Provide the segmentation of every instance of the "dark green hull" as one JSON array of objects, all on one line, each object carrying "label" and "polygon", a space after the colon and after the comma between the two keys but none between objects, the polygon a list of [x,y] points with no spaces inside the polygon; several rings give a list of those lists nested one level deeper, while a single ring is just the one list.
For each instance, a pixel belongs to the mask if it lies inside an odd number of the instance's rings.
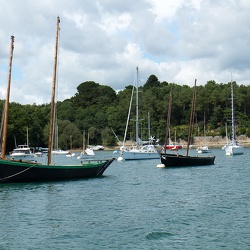
[{"label": "dark green hull", "polygon": [[59,180],[63,180],[85,178],[98,177],[103,175],[104,172],[107,168],[115,159],[94,161],[89,161],[85,163],[77,165],[67,165],[63,166],[57,165],[44,165],[36,163],[32,163],[7,160],[0,160],[0,182],[29,182],[40,181]]}]

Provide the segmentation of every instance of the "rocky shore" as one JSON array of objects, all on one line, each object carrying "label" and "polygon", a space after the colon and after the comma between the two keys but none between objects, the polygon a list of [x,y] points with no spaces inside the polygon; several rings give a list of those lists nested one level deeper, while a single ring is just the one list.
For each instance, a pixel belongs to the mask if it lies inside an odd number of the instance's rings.
[{"label": "rocky shore", "polygon": [[[226,137],[216,136],[206,136],[206,138],[201,136],[199,137],[194,137],[193,147],[197,147],[200,145],[205,145],[205,144],[210,148],[220,148],[226,144],[227,144],[227,142]],[[250,147],[250,138],[245,136],[238,136],[237,139],[244,147]],[[122,147],[122,142],[118,143],[118,146],[108,146],[110,147],[105,146],[105,150],[115,150],[120,148],[121,145]],[[183,140],[179,140],[178,144],[181,145],[185,148],[187,144],[187,141]],[[131,141],[126,141],[125,146],[131,146],[135,144]]]}]

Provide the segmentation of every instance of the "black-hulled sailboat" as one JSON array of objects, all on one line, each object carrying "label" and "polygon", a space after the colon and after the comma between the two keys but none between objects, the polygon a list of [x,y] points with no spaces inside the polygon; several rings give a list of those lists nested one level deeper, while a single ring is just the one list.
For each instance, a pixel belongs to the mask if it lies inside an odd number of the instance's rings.
[{"label": "black-hulled sailboat", "polygon": [[[161,153],[161,165],[165,167],[176,167],[197,166],[212,165],[214,164],[215,156],[189,156],[189,147],[190,145],[193,128],[194,118],[195,107],[196,91],[196,79],[195,79],[193,95],[192,105],[191,112],[189,129],[187,146],[186,155],[176,154],[170,154],[166,153],[166,147],[164,147],[164,153]],[[166,134],[168,133],[168,127],[170,123],[171,106],[172,96],[170,91],[170,98],[169,102],[167,123]],[[166,135],[167,139],[168,135]]]},{"label": "black-hulled sailboat", "polygon": [[55,54],[54,69],[52,89],[51,109],[50,120],[49,145],[48,148],[48,161],[46,165],[38,163],[25,161],[17,161],[5,158],[6,146],[7,131],[8,115],[9,97],[10,91],[11,73],[13,52],[14,48],[14,36],[11,37],[10,61],[9,66],[9,71],[8,84],[5,104],[4,123],[2,143],[2,149],[0,163],[0,182],[31,182],[38,181],[59,180],[63,180],[80,178],[84,178],[97,177],[102,176],[104,172],[107,168],[115,159],[100,160],[83,162],[83,163],[76,165],[52,165],[51,162],[52,141],[53,136],[55,111],[55,93],[56,77],[57,59],[58,43],[59,27],[60,19],[58,16],[57,20],[56,39]]}]

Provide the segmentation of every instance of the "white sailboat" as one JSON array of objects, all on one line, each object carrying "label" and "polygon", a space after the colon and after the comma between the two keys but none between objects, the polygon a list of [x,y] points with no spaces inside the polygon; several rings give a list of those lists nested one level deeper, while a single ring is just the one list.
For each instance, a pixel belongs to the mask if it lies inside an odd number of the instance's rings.
[{"label": "white sailboat", "polygon": [[205,114],[204,116],[204,144],[203,146],[199,146],[197,149],[197,153],[202,153],[200,154],[206,153],[210,153],[212,152],[208,147],[206,144],[206,134],[205,119]]},{"label": "white sailboat", "polygon": [[70,134],[70,150],[68,154],[66,154],[66,157],[74,157],[75,155],[74,151],[73,153],[72,151],[73,147],[72,146],[72,137]]},{"label": "white sailboat", "polygon": [[58,125],[56,125],[55,134],[55,142],[56,148],[50,152],[54,155],[66,155],[70,153],[67,149],[67,151],[63,150],[61,150],[58,146]]},{"label": "white sailboat", "polygon": [[89,133],[88,136],[88,141],[87,146],[86,148],[85,137],[85,132],[84,130],[83,137],[83,149],[79,156],[78,155],[77,159],[87,159],[95,157],[95,153],[93,149],[94,148],[89,147]]},{"label": "white sailboat", "polygon": [[232,125],[231,123],[232,130],[231,141],[225,148],[225,152],[227,156],[236,155],[240,155],[244,154],[244,149],[242,145],[237,141],[236,142],[235,129],[234,124],[235,120],[234,115],[234,103],[233,88],[233,84],[231,79],[231,100],[232,118]]},{"label": "white sailboat", "polygon": [[226,145],[222,146],[222,150],[225,150],[226,146],[227,148],[228,142],[228,136],[227,123],[225,123],[226,139]]},{"label": "white sailboat", "polygon": [[[139,82],[138,75],[138,66],[136,69],[136,145],[129,149],[125,148],[127,147],[122,147],[121,154],[121,156],[117,159],[120,160],[139,160],[152,159],[156,159],[161,158],[157,149],[153,144],[152,138],[150,135],[149,138],[150,142],[146,145],[142,145],[139,136],[139,116],[138,89],[138,80]],[[125,131],[124,142],[125,142],[126,135],[128,124],[128,123],[130,116],[130,110],[129,108],[129,113]],[[131,96],[130,108],[131,108],[132,98]],[[132,91],[132,96],[133,94],[133,89]]]}]

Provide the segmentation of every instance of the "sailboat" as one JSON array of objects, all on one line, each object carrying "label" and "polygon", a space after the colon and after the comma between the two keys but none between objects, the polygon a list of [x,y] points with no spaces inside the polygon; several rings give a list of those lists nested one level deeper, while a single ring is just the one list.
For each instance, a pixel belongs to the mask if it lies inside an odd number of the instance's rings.
[{"label": "sailboat", "polygon": [[71,152],[67,150],[63,150],[59,148],[58,143],[58,126],[56,123],[56,126],[54,127],[56,127],[54,139],[55,139],[55,145],[56,145],[55,149],[54,149],[50,152],[54,155],[69,155],[70,153]]},{"label": "sailboat", "polygon": [[48,155],[47,164],[42,164],[33,162],[23,161],[17,161],[5,158],[7,131],[8,113],[11,77],[11,73],[12,61],[14,45],[14,36],[11,37],[10,61],[9,68],[9,73],[7,91],[5,104],[4,125],[2,143],[2,152],[0,162],[0,182],[32,182],[37,181],[60,180],[64,180],[80,178],[86,178],[102,176],[104,172],[107,168],[114,160],[114,158],[110,159],[94,161],[90,161],[75,165],[55,165],[51,164],[51,159],[52,143],[54,123],[55,101],[55,94],[57,59],[58,42],[59,28],[60,19],[58,16],[56,26],[56,40],[55,53],[54,70],[52,88],[51,108],[50,119],[49,141],[48,148]]},{"label": "sailboat", "polygon": [[66,154],[66,157],[74,157],[75,155],[74,151],[73,153],[72,150],[72,135],[70,135],[70,150],[68,154]]},{"label": "sailboat", "polygon": [[[176,167],[197,166],[210,165],[214,164],[215,156],[190,156],[189,154],[189,150],[191,139],[193,129],[194,117],[195,108],[196,90],[196,79],[195,79],[193,95],[191,112],[190,119],[187,148],[186,151],[186,155],[176,154],[172,154],[166,153],[166,150],[164,150],[164,153],[161,153],[161,166],[170,167]],[[169,126],[170,116],[168,113],[168,117],[167,126]],[[165,130],[168,131],[168,128]]]},{"label": "sailboat", "polygon": [[[125,148],[127,147],[122,147],[121,154],[121,156],[117,159],[122,160],[136,160],[155,159],[159,159],[159,153],[157,149],[153,143],[153,139],[150,135],[149,138],[149,143],[145,145],[142,145],[139,136],[139,114],[138,85],[139,78],[138,77],[138,66],[136,69],[136,145],[130,149]],[[134,88],[133,87],[132,93],[129,110],[125,132],[124,141],[125,142],[126,137],[126,133],[128,125],[128,122],[130,118],[130,112]]]},{"label": "sailboat", "polygon": [[175,132],[175,142],[173,143],[170,137],[170,128],[169,131],[169,144],[165,145],[166,150],[175,151],[179,151],[177,150],[182,149],[182,146],[177,144],[176,139],[176,129]]},{"label": "sailboat", "polygon": [[196,153],[202,153],[200,154],[206,153],[210,153],[212,152],[208,147],[206,144],[206,134],[205,119],[205,113],[204,116],[204,144],[203,146],[199,146],[196,151],[198,152]]},{"label": "sailboat", "polygon": [[224,149],[228,146],[229,142],[228,134],[227,123],[225,123],[225,127],[226,137],[226,143],[223,147],[222,145],[222,150],[226,150]]},{"label": "sailboat", "polygon": [[88,136],[88,145],[86,148],[85,139],[86,139],[85,136],[85,132],[84,130],[83,137],[83,149],[79,156],[78,155],[77,159],[86,159],[93,158],[95,156],[95,152],[94,152],[93,148],[89,147],[89,133]]},{"label": "sailboat", "polygon": [[233,84],[231,79],[231,105],[232,115],[231,126],[232,130],[231,133],[232,133],[231,137],[231,141],[225,148],[225,152],[227,156],[236,155],[240,155],[244,154],[244,149],[242,145],[237,141],[236,142],[235,130],[235,126],[234,128],[235,123],[234,110],[234,101],[233,88]]}]

